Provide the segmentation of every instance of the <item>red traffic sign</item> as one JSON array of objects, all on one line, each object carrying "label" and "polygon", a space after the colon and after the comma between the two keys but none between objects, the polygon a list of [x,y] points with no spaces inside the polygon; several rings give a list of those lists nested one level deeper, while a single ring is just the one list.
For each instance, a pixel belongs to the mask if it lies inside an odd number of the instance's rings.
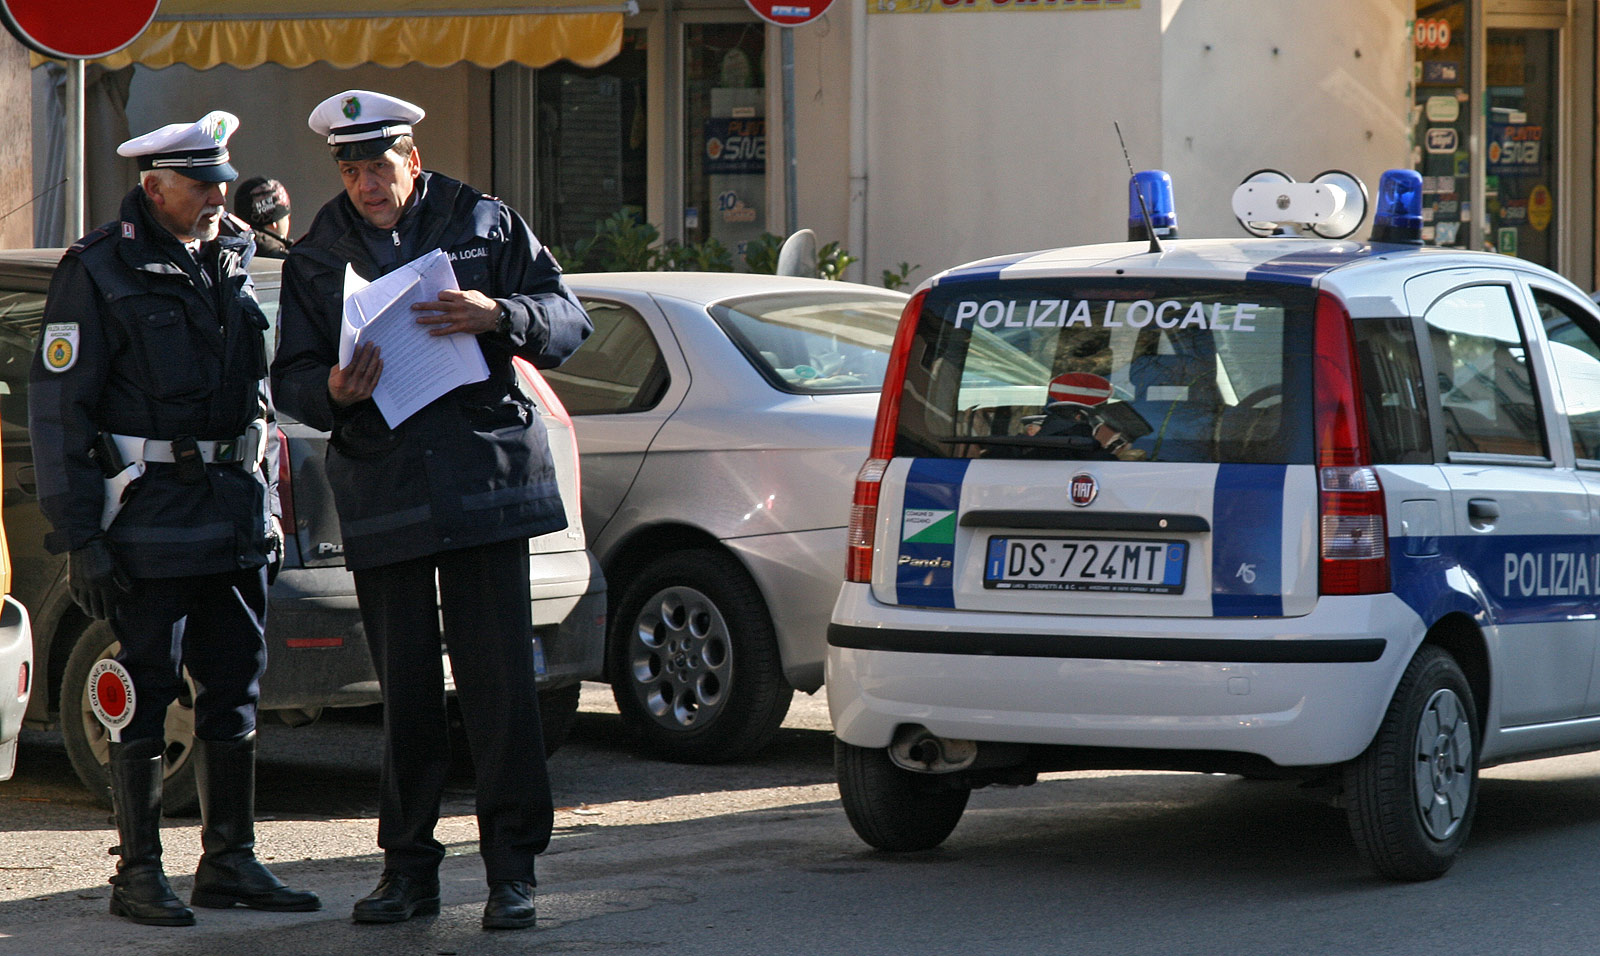
[{"label": "red traffic sign", "polygon": [[1093,406],[1105,403],[1113,393],[1113,385],[1102,376],[1084,372],[1068,372],[1054,378],[1050,383],[1047,392],[1049,402],[1067,402],[1080,405]]},{"label": "red traffic sign", "polygon": [[95,59],[118,51],[138,38],[151,22],[159,5],[159,0],[72,0],[70,14],[65,13],[63,0],[0,0],[0,18],[11,33],[28,48],[45,56],[60,59]]},{"label": "red traffic sign", "polygon": [[763,19],[779,26],[792,27],[806,23],[824,14],[831,4],[833,0],[745,0],[750,9]]}]

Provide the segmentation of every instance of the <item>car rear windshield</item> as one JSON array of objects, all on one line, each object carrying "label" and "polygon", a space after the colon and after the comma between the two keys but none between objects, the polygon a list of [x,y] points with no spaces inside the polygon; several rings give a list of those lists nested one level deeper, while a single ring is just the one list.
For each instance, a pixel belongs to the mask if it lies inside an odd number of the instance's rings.
[{"label": "car rear windshield", "polygon": [[730,299],[710,307],[712,317],[758,370],[778,389],[801,394],[872,391],[881,389],[898,321],[906,300],[904,296],[855,291],[803,291]]},{"label": "car rear windshield", "polygon": [[899,420],[896,455],[921,457],[1194,462],[1303,463],[1311,461],[1311,360],[1314,294],[1309,288],[1272,283],[1177,280],[1012,280],[942,284],[929,291],[909,358]]}]

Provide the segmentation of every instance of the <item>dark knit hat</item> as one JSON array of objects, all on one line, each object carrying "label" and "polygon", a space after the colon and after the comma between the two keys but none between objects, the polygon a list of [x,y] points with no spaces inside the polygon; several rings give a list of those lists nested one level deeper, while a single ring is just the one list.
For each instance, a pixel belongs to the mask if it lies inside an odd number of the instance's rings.
[{"label": "dark knit hat", "polygon": [[290,200],[286,189],[278,180],[261,177],[254,177],[241,183],[235,192],[234,209],[236,215],[258,230],[291,214]]}]

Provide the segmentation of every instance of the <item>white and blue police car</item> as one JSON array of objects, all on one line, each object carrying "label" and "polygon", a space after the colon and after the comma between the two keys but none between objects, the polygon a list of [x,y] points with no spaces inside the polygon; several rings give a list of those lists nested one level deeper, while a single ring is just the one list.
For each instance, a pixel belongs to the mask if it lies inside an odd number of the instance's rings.
[{"label": "white and blue police car", "polygon": [[1166,173],[1135,175],[1129,241],[994,258],[945,271],[916,290],[898,329],[871,450],[855,484],[846,578],[831,620],[826,670],[841,794],[850,823],[868,844],[893,851],[932,848],[951,834],[975,786],[1032,782],[1040,772],[1095,768],[1174,769],[1302,778],[1338,795],[1361,855],[1386,877],[1421,881],[1446,872],[1472,825],[1480,766],[1600,747],[1600,316],[1587,294],[1553,272],[1509,256],[1421,247],[1420,177],[1393,169],[1378,187],[1371,240],[1348,240],[1366,216],[1367,192],[1353,176],[1334,172],[1300,184],[1275,171],[1253,175],[1234,192],[1234,213],[1256,238],[1179,240]]}]

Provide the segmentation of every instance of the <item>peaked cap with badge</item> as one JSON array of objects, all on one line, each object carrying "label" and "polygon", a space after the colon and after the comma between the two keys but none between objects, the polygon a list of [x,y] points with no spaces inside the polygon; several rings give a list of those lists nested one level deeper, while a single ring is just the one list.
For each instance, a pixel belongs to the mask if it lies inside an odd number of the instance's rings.
[{"label": "peaked cap with badge", "polygon": [[189,178],[202,182],[232,182],[239,176],[230,161],[227,142],[240,125],[238,118],[229,112],[211,111],[193,123],[170,124],[122,143],[117,150],[118,155],[137,159],[139,170],[171,169]]},{"label": "peaked cap with badge", "polygon": [[329,97],[317,105],[308,118],[308,125],[316,134],[325,137],[335,160],[356,161],[376,158],[391,148],[399,137],[412,134],[413,125],[423,119],[426,114],[421,107],[393,96],[365,90],[349,90]]}]

